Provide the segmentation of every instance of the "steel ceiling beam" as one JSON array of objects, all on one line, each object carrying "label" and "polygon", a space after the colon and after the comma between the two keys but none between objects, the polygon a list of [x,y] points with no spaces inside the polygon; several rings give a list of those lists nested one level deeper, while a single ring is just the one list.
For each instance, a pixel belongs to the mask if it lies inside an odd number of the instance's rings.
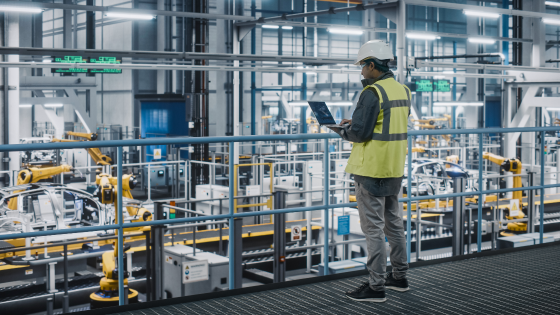
[{"label": "steel ceiling beam", "polygon": [[197,60],[256,61],[281,62],[299,62],[307,64],[351,64],[355,60],[348,58],[318,57],[296,56],[263,55],[234,54],[183,52],[147,51],[116,50],[82,49],[46,48],[15,47],[0,47],[0,54],[9,54],[29,56],[67,56],[76,55],[85,57],[114,56],[133,58],[167,59],[188,60]]},{"label": "steel ceiling beam", "polygon": [[107,12],[131,14],[147,14],[163,16],[169,16],[204,19],[217,19],[242,21],[255,20],[253,17],[249,16],[226,15],[218,14],[197,13],[187,12],[159,10],[124,8],[113,7],[109,6],[95,6],[70,4],[54,3],[33,2],[11,1],[0,1],[0,5],[7,6],[11,6],[46,9],[56,9],[71,10],[86,11]]},{"label": "steel ceiling beam", "polygon": [[214,66],[192,65],[173,65],[151,64],[107,64],[77,63],[64,63],[8,62],[0,62],[0,68],[54,68],[69,69],[73,68],[92,69],[97,69],[101,68],[108,69],[139,70],[175,70],[198,71],[230,71],[253,72],[284,73],[331,73],[354,74],[360,74],[361,71],[357,66],[355,70],[349,69],[328,69],[306,68],[282,67],[267,67],[259,66],[255,67],[245,66]]},{"label": "steel ceiling beam", "polygon": [[[348,7],[342,7],[338,8],[332,7],[327,10],[324,10],[308,12],[291,14],[284,14],[280,16],[266,18],[262,17],[256,20],[243,23],[238,23],[235,25],[242,26],[248,26],[258,24],[263,24],[278,21],[285,21],[291,19],[296,19],[315,16],[332,14],[343,13],[354,11],[362,11],[370,9],[380,9],[384,8],[395,7],[398,3],[398,1],[384,2],[386,1],[379,1],[378,3],[370,4],[362,4],[354,6]],[[357,29],[360,26],[356,26]]]},{"label": "steel ceiling beam", "polygon": [[433,7],[450,9],[461,10],[470,10],[477,11],[484,10],[484,12],[492,13],[496,13],[506,15],[520,16],[532,18],[543,18],[560,19],[560,15],[546,13],[536,12],[521,10],[505,9],[492,7],[472,5],[454,3],[423,0],[403,0],[406,4],[411,5]]}]

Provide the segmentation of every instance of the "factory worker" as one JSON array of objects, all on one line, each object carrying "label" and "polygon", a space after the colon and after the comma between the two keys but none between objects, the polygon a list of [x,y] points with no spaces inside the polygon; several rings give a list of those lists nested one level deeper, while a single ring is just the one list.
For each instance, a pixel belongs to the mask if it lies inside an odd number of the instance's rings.
[{"label": "factory worker", "polygon": [[[368,255],[367,264],[369,279],[357,288],[346,293],[347,297],[355,301],[374,302],[386,302],[385,288],[403,292],[409,289],[406,273],[408,268],[405,236],[403,226],[403,210],[399,205],[398,198],[401,188],[407,150],[407,127],[411,104],[411,93],[409,89],[395,80],[394,75],[389,69],[388,64],[394,57],[388,44],[380,40],[373,40],[366,43],[360,48],[355,64],[361,67],[363,89],[351,119],[342,119],[343,128],[331,128],[345,140],[353,142],[353,148],[345,171],[354,175],[356,196],[360,220],[361,228],[366,238]],[[386,273],[387,258],[385,237],[389,241],[392,272]]]}]

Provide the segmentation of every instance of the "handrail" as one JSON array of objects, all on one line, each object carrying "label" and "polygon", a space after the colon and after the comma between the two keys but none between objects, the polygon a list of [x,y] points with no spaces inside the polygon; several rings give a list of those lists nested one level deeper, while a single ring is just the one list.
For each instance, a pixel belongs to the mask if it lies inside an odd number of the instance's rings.
[{"label": "handrail", "polygon": [[[330,168],[324,168],[324,174],[323,205],[294,208],[287,208],[253,212],[234,213],[234,172],[229,171],[229,202],[228,213],[219,215],[210,215],[202,217],[176,218],[153,221],[125,223],[122,219],[122,192],[118,190],[118,198],[119,202],[118,211],[119,217],[118,224],[70,229],[4,234],[0,235],[0,239],[16,238],[63,234],[91,231],[110,230],[114,229],[118,230],[119,264],[122,264],[123,235],[125,228],[149,226],[163,226],[170,224],[193,222],[200,222],[226,219],[229,223],[229,241],[234,239],[235,219],[246,217],[320,210],[324,211],[324,240],[329,240],[329,229],[333,227],[329,222],[328,210],[336,208],[355,207],[358,203],[329,204],[329,189],[330,181],[336,179],[330,178]],[[280,141],[320,139],[324,139],[324,147],[327,148],[331,139],[340,139],[338,135],[334,133],[327,134],[266,135],[254,136],[211,137],[183,138],[160,138],[59,143],[0,145],[0,152],[101,147],[117,147],[118,156],[117,163],[118,177],[120,182],[123,167],[122,156],[123,146],[170,145],[200,144],[215,143],[229,143],[229,169],[233,170],[234,166],[233,162],[234,142]],[[487,194],[504,192],[540,189],[540,242],[543,242],[544,206],[544,189],[560,187],[560,184],[544,184],[544,176],[540,176],[540,185],[527,187],[486,190],[482,190],[482,181],[478,182],[479,191],[464,192],[440,195],[424,196],[409,196],[398,200],[407,203],[407,220],[406,224],[407,236],[407,257],[410,261],[411,245],[411,202],[428,198],[432,199],[476,195],[480,197]],[[560,127],[530,127],[526,128],[496,128],[453,130],[444,129],[438,130],[408,130],[408,150],[412,150],[412,140],[415,136],[428,135],[461,134],[478,135],[479,152],[483,150],[483,134],[492,133],[502,134],[507,133],[540,132],[540,152],[544,152],[545,136],[546,131],[560,131]],[[235,285],[234,266],[242,262],[236,261],[235,255],[230,255],[229,266],[229,288],[233,289]],[[478,203],[477,237],[478,251],[482,251],[481,246],[482,203]],[[323,255],[325,271],[328,275],[329,251],[332,245],[326,241],[323,248]],[[124,304],[124,296],[123,271],[119,267],[119,290],[120,304]],[[479,178],[482,178],[483,156],[479,154]],[[541,174],[545,174],[544,154],[540,155]],[[230,253],[236,252],[235,242],[230,241],[227,248]],[[412,155],[409,153],[407,168],[410,175],[412,166]],[[328,165],[330,158],[330,154],[323,154],[323,165]],[[407,183],[409,193],[412,189],[411,185],[412,181],[408,176]]]},{"label": "handrail", "polygon": [[[318,139],[332,139],[341,137],[335,133],[322,133],[319,134],[270,135],[238,136],[204,137],[174,138],[160,138],[117,140],[91,141],[51,143],[33,144],[16,144],[0,145],[0,152],[36,150],[68,149],[81,148],[104,147],[135,146],[162,145],[175,144],[175,145],[194,144],[202,144],[228,142],[275,141]],[[427,135],[464,134],[506,133],[525,132],[560,131],[560,127],[534,127],[530,128],[492,128],[451,130],[447,129],[421,130],[408,130],[408,136]]]}]

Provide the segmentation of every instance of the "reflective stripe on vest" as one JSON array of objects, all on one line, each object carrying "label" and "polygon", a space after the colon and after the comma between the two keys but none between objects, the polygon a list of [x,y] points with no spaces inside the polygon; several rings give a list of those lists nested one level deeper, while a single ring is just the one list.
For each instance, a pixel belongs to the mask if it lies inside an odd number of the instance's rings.
[{"label": "reflective stripe on vest", "polygon": [[[373,135],[372,140],[387,141],[398,141],[407,139],[407,132],[408,114],[410,110],[410,90],[405,85],[401,85],[404,89],[404,95],[398,95],[400,91],[390,91],[396,94],[390,99],[386,91],[382,84],[385,85],[383,81],[393,81],[391,82],[386,82],[394,89],[396,81],[392,78],[379,81],[380,84],[375,83],[366,87],[362,90],[362,94],[367,88],[373,91],[379,96],[380,111]],[[399,112],[392,123],[391,118],[393,112]],[[400,99],[404,96],[407,98]]]},{"label": "reflective stripe on vest", "polygon": [[352,151],[346,168],[346,172],[357,175],[375,178],[395,178],[402,177],[404,173],[404,166],[406,158],[408,117],[410,110],[410,104],[411,94],[409,89],[392,78],[378,81],[374,84],[365,87],[364,90],[369,89],[375,92],[379,99],[380,110],[375,125],[372,139],[361,143],[354,143]]}]

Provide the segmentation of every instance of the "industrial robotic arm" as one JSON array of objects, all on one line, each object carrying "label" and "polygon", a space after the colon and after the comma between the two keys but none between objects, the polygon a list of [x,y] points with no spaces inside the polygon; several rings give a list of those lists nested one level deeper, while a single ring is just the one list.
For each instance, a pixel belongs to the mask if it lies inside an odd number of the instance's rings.
[{"label": "industrial robotic arm", "polygon": [[[509,159],[487,152],[483,152],[483,158],[488,160],[500,166],[504,171],[513,173],[516,175],[520,175],[522,171],[522,162],[518,159]],[[513,223],[508,223],[508,229],[515,231],[526,231],[527,227],[527,223],[515,222]],[[522,208],[522,191],[513,191],[513,199],[518,199],[520,208]],[[513,181],[513,188],[518,188],[522,187],[522,181],[520,176],[514,176]],[[524,213],[520,209],[517,216],[507,216],[506,219],[521,219],[525,217]]]},{"label": "industrial robotic arm", "polygon": [[[118,247],[114,245],[114,250],[103,253],[102,258],[103,272],[105,276],[100,280],[100,290],[91,294],[90,296],[92,309],[111,306],[115,306],[119,304],[119,285],[118,272],[119,268],[123,268],[124,280],[124,286],[128,286],[128,278],[130,275],[130,271],[126,269],[126,263],[122,266],[118,266]],[[138,302],[138,291],[131,289],[129,289],[128,299],[130,304]],[[125,245],[123,253],[123,262],[126,258],[125,252],[130,249],[130,245]]]},{"label": "industrial robotic arm", "polygon": [[[98,186],[98,197],[100,202],[104,204],[113,204],[115,209],[115,220],[118,220],[118,199],[117,193],[118,185],[118,178],[104,173],[96,176],[96,183]],[[134,217],[133,222],[143,222],[152,220],[152,215],[150,211],[144,208],[134,207],[126,207],[129,216]],[[130,174],[125,174],[122,179],[122,194],[124,198],[134,199],[133,198],[131,191],[137,184],[136,178]],[[125,229],[126,232],[131,230],[138,231],[138,228],[133,228],[131,229]],[[149,227],[143,227],[142,230],[149,230]]]},{"label": "industrial robotic arm", "polygon": [[[72,171],[72,167],[68,165],[61,165],[56,167],[36,168],[29,168],[21,170],[18,174],[17,181],[17,185],[23,185],[31,183],[35,183],[41,180],[47,179],[59,174]],[[9,209],[13,210],[17,210],[17,197],[15,197],[10,199],[8,206]],[[14,192],[15,193],[21,192],[23,190],[19,190]]]},{"label": "industrial robotic arm", "polygon": [[[90,155],[97,165],[112,165],[112,159],[101,152],[99,148],[88,148],[87,150]],[[97,138],[97,134],[93,133],[88,133],[70,132],[70,131],[65,134],[72,136],[83,139],[87,141],[95,141]],[[83,140],[60,139],[54,138],[51,142],[78,142]]]}]

